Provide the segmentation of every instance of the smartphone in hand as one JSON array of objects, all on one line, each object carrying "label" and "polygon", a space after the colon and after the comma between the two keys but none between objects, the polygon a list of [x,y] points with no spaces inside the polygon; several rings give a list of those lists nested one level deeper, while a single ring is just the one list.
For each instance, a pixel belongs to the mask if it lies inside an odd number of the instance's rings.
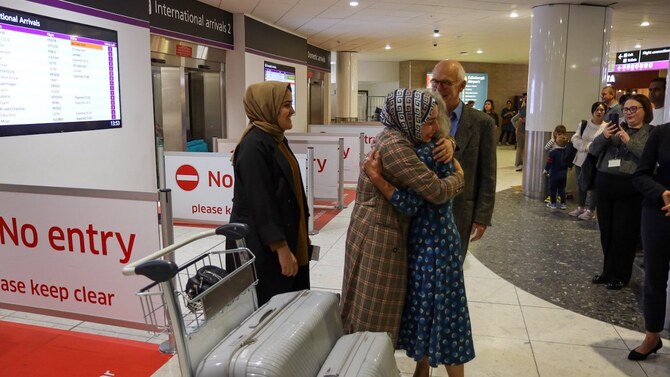
[{"label": "smartphone in hand", "polygon": [[610,120],[611,124],[619,125],[619,114],[617,113],[612,113],[610,116]]}]

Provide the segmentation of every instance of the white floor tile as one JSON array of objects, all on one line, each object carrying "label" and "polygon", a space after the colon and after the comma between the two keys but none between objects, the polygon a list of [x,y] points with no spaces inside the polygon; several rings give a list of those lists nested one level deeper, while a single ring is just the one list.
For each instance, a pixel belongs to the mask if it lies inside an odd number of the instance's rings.
[{"label": "white floor tile", "polygon": [[562,309],[555,309],[532,307],[522,307],[523,314],[527,327],[529,336],[532,341],[554,342],[566,344],[621,349],[628,349],[612,325]]},{"label": "white floor tile", "polygon": [[523,340],[527,341],[528,337],[520,306],[499,304],[474,302],[469,302],[468,306],[471,320],[472,331],[475,336],[488,336]]},{"label": "white floor tile", "polygon": [[569,344],[550,343],[539,341],[532,341],[532,347],[541,377],[560,377],[569,376],[592,377],[645,377],[646,375],[638,363],[627,360],[628,350],[599,347],[592,347]]},{"label": "white floor tile", "polygon": [[474,341],[476,358],[465,365],[465,372],[467,376],[489,377],[529,377],[538,376],[532,351],[529,342],[525,340],[511,339],[488,336],[475,336]]},{"label": "white floor tile", "polygon": [[519,305],[519,301],[517,295],[514,285],[500,278],[483,278],[466,276],[465,281],[467,298],[470,303],[475,302],[496,303],[514,305]]}]

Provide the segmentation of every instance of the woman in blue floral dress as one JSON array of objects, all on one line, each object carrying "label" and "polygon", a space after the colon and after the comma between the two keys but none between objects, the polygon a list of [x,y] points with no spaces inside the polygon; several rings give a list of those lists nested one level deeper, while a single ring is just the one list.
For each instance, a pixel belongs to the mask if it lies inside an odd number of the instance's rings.
[{"label": "woman in blue floral dress", "polygon": [[[453,218],[452,205],[453,199],[442,205],[435,205],[425,201],[411,189],[388,189],[389,183],[377,176],[375,170],[379,168],[375,153],[371,153],[372,159],[367,159],[363,167],[368,175],[376,176],[373,181],[380,190],[387,189],[386,196],[397,210],[412,217],[408,239],[408,287],[399,335],[398,348],[406,350],[408,356],[418,362],[414,376],[428,376],[430,368],[444,363],[450,377],[464,376],[464,364],[475,357],[465,289],[462,263],[460,259],[460,237]],[[423,143],[416,148],[418,157],[441,178],[456,173],[458,162],[443,163],[433,159],[432,151],[435,146],[434,138],[439,130],[435,127],[429,128],[428,122],[422,131]]]}]

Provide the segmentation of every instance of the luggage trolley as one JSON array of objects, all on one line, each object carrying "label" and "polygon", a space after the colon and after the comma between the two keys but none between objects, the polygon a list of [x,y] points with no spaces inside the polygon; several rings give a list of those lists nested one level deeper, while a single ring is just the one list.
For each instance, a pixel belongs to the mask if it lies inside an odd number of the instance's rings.
[{"label": "luggage trolley", "polygon": [[[218,228],[202,232],[168,246],[128,265],[123,268],[123,275],[143,275],[155,281],[138,292],[142,306],[145,321],[153,331],[168,333],[174,340],[182,376],[194,376],[198,364],[216,344],[258,308],[255,289],[257,278],[253,262],[255,258],[243,241],[249,227],[245,224],[231,223]],[[199,239],[217,235],[223,236],[230,240],[235,240],[238,248],[230,250],[207,251],[180,266],[172,261],[160,259]],[[226,270],[227,275],[210,287],[194,297],[189,297],[186,293],[187,281],[198,274],[198,270],[205,266],[215,266]]]}]

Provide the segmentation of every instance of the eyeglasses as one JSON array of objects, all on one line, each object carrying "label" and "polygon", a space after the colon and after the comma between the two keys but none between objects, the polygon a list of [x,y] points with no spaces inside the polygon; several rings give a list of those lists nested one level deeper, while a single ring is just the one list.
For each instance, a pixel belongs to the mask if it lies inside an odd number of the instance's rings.
[{"label": "eyeglasses", "polygon": [[623,107],[622,110],[623,113],[634,114],[640,109],[642,108],[637,106],[632,106],[630,107]]},{"label": "eyeglasses", "polygon": [[461,81],[457,82],[453,82],[449,80],[441,80],[431,79],[430,82],[431,86],[434,87],[442,86],[445,87],[450,87],[458,84]]}]

